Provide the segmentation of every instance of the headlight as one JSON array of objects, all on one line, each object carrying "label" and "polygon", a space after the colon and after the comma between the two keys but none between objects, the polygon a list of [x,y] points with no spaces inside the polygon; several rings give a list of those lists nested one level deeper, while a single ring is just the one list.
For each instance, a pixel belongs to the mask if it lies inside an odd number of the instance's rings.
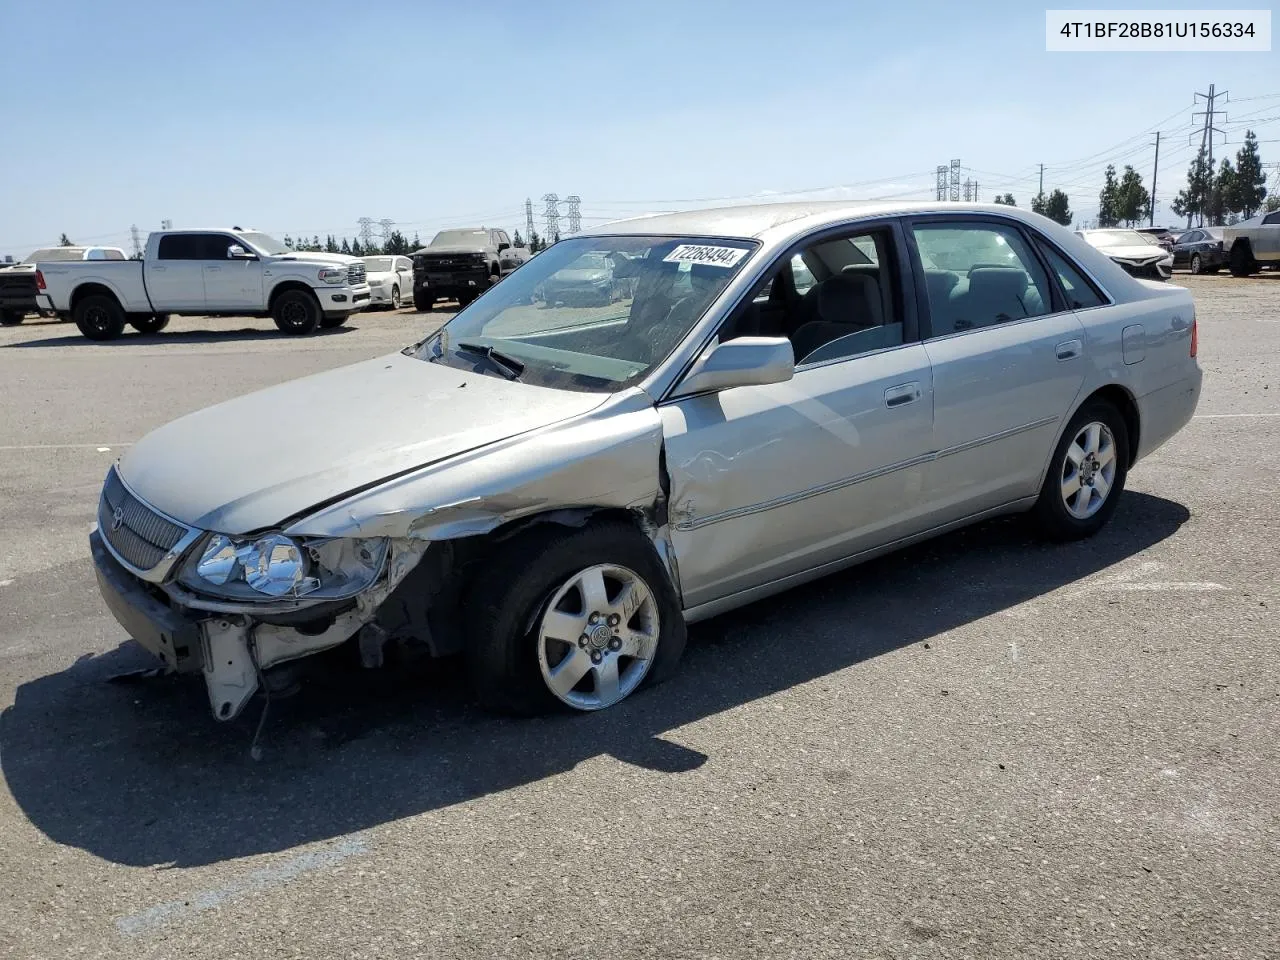
[{"label": "headlight", "polygon": [[329,267],[321,269],[318,273],[318,279],[324,283],[333,284],[340,284],[345,282],[347,278],[347,269],[339,267]]},{"label": "headlight", "polygon": [[277,532],[252,539],[238,539],[219,534],[209,536],[199,553],[193,554],[178,578],[183,585],[203,594],[229,599],[250,601],[271,598],[346,599],[366,589],[382,571],[387,555],[388,542],[382,538],[294,540]]}]

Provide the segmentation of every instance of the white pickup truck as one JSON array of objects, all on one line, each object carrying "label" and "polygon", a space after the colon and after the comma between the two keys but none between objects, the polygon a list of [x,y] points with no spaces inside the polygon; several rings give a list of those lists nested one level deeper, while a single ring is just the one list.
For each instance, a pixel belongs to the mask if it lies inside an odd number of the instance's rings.
[{"label": "white pickup truck", "polygon": [[127,324],[144,333],[160,332],[171,315],[228,316],[270,316],[283,333],[301,334],[338,325],[369,304],[370,293],[364,262],[352,256],[314,252],[295,252],[264,233],[233,228],[228,230],[189,230],[156,232],[149,235],[143,261],[37,261],[36,280],[40,308],[72,319],[87,338],[105,341],[119,336]]}]

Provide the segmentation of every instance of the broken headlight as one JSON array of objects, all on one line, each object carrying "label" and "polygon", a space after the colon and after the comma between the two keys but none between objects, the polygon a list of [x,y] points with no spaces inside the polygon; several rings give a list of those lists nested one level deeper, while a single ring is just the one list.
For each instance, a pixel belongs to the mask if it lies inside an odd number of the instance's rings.
[{"label": "broken headlight", "polygon": [[251,538],[236,538],[212,533],[187,560],[178,579],[181,584],[199,593],[225,599],[248,600],[305,598],[309,600],[344,600],[366,589],[381,573],[387,557],[388,541],[382,538],[323,538],[293,539],[277,532]]}]

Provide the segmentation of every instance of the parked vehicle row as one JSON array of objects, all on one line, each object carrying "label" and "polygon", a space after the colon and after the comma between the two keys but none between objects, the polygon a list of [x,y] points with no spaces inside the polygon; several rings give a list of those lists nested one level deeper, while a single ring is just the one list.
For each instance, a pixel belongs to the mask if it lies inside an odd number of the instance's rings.
[{"label": "parked vehicle row", "polygon": [[66,245],[39,249],[19,263],[0,267],[0,325],[19,325],[29,313],[45,313],[41,308],[36,274],[38,262],[118,260],[126,260],[126,254],[120,247]]},{"label": "parked vehicle row", "polygon": [[[143,437],[108,470],[90,543],[100,590],[115,618],[171,671],[202,673],[215,717],[236,717],[272,670],[355,639],[365,667],[381,666],[385,644],[416,644],[434,656],[464,654],[480,700],[499,711],[603,710],[676,669],[688,624],[899,547],[995,515],[1029,512],[1052,540],[1092,536],[1118,507],[1128,471],[1190,422],[1200,395],[1195,306],[1187,289],[1135,280],[1108,255],[1044,217],[1014,208],[807,202],[670,214],[610,224],[554,244],[421,341],[390,355],[296,380],[183,417]],[[546,290],[593,291],[604,274],[634,286],[628,299],[546,295]]]}]

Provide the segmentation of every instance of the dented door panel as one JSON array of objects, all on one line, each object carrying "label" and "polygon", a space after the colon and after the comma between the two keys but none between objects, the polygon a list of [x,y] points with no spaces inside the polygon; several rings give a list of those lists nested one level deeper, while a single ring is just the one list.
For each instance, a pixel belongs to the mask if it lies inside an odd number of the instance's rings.
[{"label": "dented door panel", "polygon": [[927,506],[919,501],[932,444],[932,373],[923,346],[912,344],[875,354],[802,369],[787,383],[737,388],[665,404],[661,408],[669,478],[671,535],[687,609],[915,533],[927,526]]}]

